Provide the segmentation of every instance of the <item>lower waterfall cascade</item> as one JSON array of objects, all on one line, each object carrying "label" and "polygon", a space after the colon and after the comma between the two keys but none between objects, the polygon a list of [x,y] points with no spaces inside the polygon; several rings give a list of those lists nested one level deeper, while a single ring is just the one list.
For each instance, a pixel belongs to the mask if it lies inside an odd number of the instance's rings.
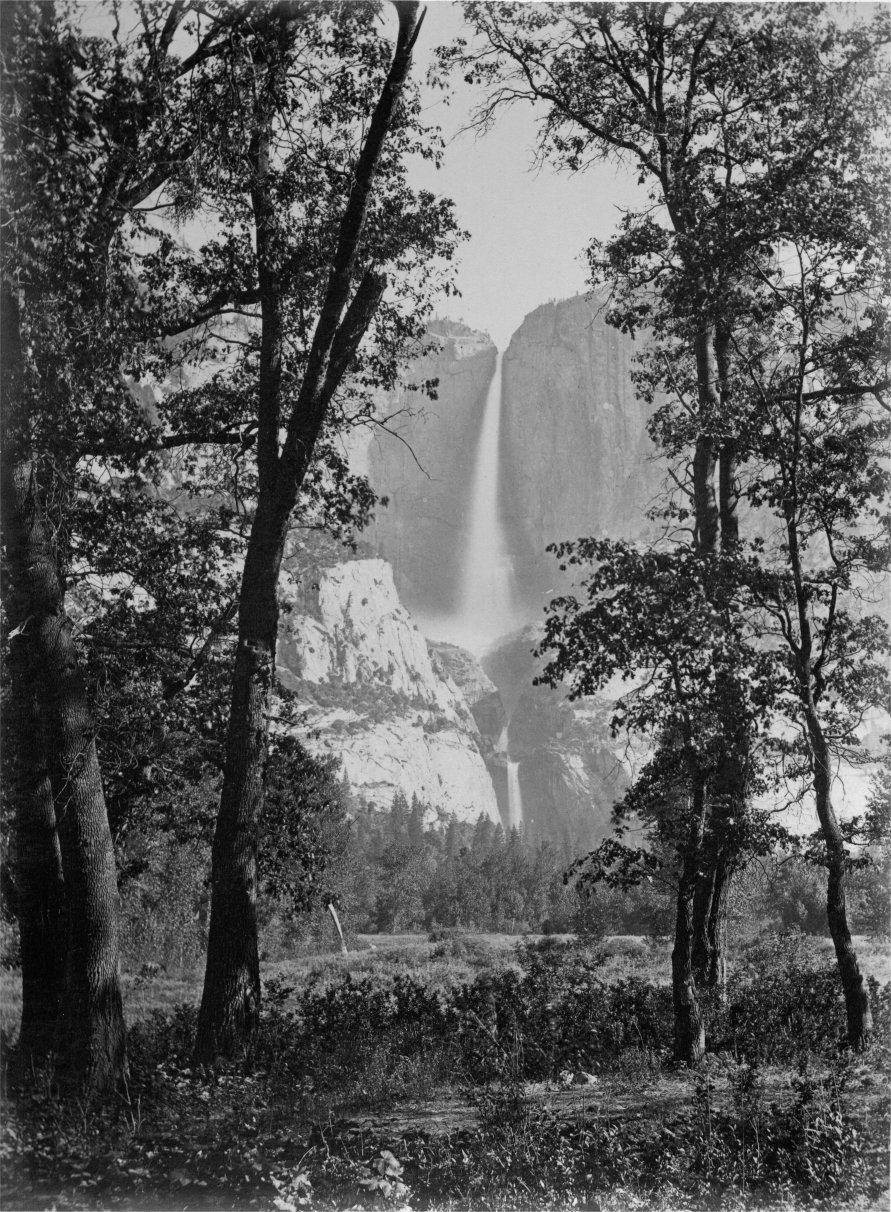
[{"label": "lower waterfall cascade", "polygon": [[509,830],[515,828],[519,829],[523,824],[523,804],[519,778],[519,762],[508,759],[506,764],[507,774],[508,814],[507,826]]}]

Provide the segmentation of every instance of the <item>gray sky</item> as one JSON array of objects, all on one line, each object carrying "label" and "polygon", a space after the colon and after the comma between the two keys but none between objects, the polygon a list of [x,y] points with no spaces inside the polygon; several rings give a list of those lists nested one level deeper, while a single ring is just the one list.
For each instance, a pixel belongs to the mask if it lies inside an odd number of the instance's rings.
[{"label": "gray sky", "polygon": [[[440,172],[423,163],[414,175],[415,183],[454,199],[460,225],[471,234],[461,251],[458,285],[463,298],[445,300],[441,312],[490,333],[498,347],[503,350],[526,314],[545,301],[581,293],[586,287],[582,253],[592,236],[606,236],[617,226],[620,206],[632,206],[642,193],[631,176],[606,165],[575,175],[532,169],[535,117],[532,106],[515,107],[501,116],[490,133],[478,139],[472,132],[459,133],[468,121],[478,93],[455,75],[450,103],[446,105],[440,93],[429,91],[426,119],[442,127],[448,143]],[[416,55],[416,75],[425,75],[434,47],[450,41],[462,31],[461,5],[450,0],[430,0]]]},{"label": "gray sky", "polygon": [[[455,75],[448,105],[440,92],[426,90],[427,119],[442,128],[448,142],[441,171],[422,161],[413,170],[413,183],[454,199],[459,223],[471,235],[461,251],[456,283],[463,297],[443,299],[439,312],[488,332],[502,351],[526,314],[542,303],[584,292],[586,285],[583,251],[592,237],[606,237],[616,228],[622,207],[636,206],[644,193],[630,174],[606,163],[578,174],[557,173],[553,168],[532,169],[536,114],[531,106],[518,106],[501,116],[490,133],[480,138],[462,129],[468,122],[479,94]],[[453,0],[426,0],[427,13],[415,55],[415,78],[425,78],[435,47],[451,40],[463,31],[461,5]],[[85,26],[104,30],[108,24],[108,9],[92,0],[78,0]],[[871,16],[876,6],[870,2],[831,6],[842,23]],[[137,22],[133,0],[123,0],[124,24]],[[395,34],[395,17],[386,5],[383,14]]]},{"label": "gray sky", "polygon": [[[426,118],[441,127],[448,143],[441,171],[420,160],[413,172],[413,184],[454,199],[460,226],[471,234],[461,249],[457,281],[462,297],[444,299],[438,312],[488,332],[502,351],[526,314],[551,298],[563,298],[582,292],[586,284],[582,253],[592,236],[607,236],[620,218],[617,207],[632,205],[641,192],[631,176],[606,164],[576,175],[532,169],[535,117],[531,106],[516,107],[502,115],[490,133],[478,139],[473,132],[462,132],[480,95],[455,74],[448,104],[440,90],[426,90]],[[424,80],[436,47],[457,37],[464,29],[461,5],[450,0],[426,0],[427,13],[415,53],[414,78]],[[108,7],[94,0],[78,0],[82,23],[89,32],[108,32]],[[138,18],[133,0],[122,0],[122,25],[126,31],[137,27]],[[383,19],[395,36],[396,15],[385,5]]]},{"label": "gray sky", "polygon": [[[454,199],[459,223],[472,237],[463,247],[457,283],[463,298],[446,300],[440,312],[488,332],[502,351],[526,314],[551,298],[564,298],[586,290],[583,251],[593,236],[606,237],[617,227],[621,207],[634,208],[645,195],[634,176],[607,163],[572,176],[547,167],[537,172],[532,169],[532,150],[535,139],[535,112],[531,106],[518,106],[501,116],[490,133],[478,139],[471,133],[458,133],[468,121],[478,94],[455,74],[451,102],[447,107],[440,94],[429,92],[428,119],[441,127],[448,140],[443,168],[438,172],[423,164],[415,175],[415,183]],[[463,32],[462,6],[452,0],[426,0],[427,14],[416,51],[416,77],[424,77],[434,49]],[[829,5],[834,17],[842,26],[872,18],[881,5],[864,1]]]}]

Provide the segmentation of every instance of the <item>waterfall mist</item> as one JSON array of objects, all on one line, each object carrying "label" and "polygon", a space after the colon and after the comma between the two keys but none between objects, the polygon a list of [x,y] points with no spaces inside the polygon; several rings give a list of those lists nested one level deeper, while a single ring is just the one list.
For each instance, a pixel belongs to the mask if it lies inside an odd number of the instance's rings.
[{"label": "waterfall mist", "polygon": [[478,654],[484,652],[497,639],[522,625],[523,616],[517,604],[513,568],[500,509],[500,439],[502,400],[502,352],[497,352],[493,376],[486,397],[474,465],[467,519],[461,585],[457,612],[446,618],[440,618],[426,628],[429,633],[434,630],[437,637],[459,645]]}]

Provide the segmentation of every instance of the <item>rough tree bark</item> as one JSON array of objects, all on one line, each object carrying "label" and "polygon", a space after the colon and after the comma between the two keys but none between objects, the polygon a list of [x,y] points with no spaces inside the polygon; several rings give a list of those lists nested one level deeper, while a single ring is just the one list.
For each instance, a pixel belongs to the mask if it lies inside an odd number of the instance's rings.
[{"label": "rough tree bark", "polygon": [[56,1048],[62,1003],[65,947],[64,892],[61,857],[51,783],[47,764],[33,673],[27,669],[27,647],[13,639],[10,646],[9,744],[15,748],[9,762],[16,768],[10,792],[15,800],[15,832],[13,867],[12,907],[19,925],[22,992],[20,1030],[13,1059],[13,1072],[23,1075],[47,1062]]},{"label": "rough tree bark", "polygon": [[731,871],[726,851],[708,858],[697,880],[693,899],[692,916],[693,943],[692,960],[696,984],[700,987],[724,991],[726,976],[726,931],[727,901]]},{"label": "rough tree bark", "polygon": [[[113,1087],[125,1072],[125,1031],[119,983],[118,896],[114,855],[95,743],[95,729],[51,543],[42,522],[35,474],[32,465],[21,460],[4,475],[5,543],[13,595],[25,612],[16,642],[29,648],[28,664],[36,671],[37,705],[41,720],[47,771],[52,794],[65,889],[66,945],[65,981],[59,1032],[61,1068],[68,1081],[95,1089]],[[34,865],[53,872],[55,860],[53,832],[42,827],[39,852],[33,852]]]},{"label": "rough tree bark", "polygon": [[[54,808],[65,891],[65,980],[59,1025],[60,1071],[67,1082],[96,1089],[113,1087],[126,1069],[125,1030],[119,983],[118,898],[115,863],[95,742],[95,730],[70,621],[65,610],[64,591],[55,548],[28,442],[27,410],[18,305],[12,290],[5,284],[0,301],[4,356],[2,497],[5,546],[15,644],[22,650],[18,658],[34,675],[35,698]],[[33,868],[55,871],[55,840],[51,830],[31,831]],[[49,805],[42,798],[40,811],[46,814]]]},{"label": "rough tree bark", "polygon": [[807,730],[814,768],[813,779],[817,813],[826,849],[827,879],[827,919],[834,947],[845,1000],[848,1042],[855,1051],[864,1051],[871,1041],[873,1026],[868,990],[856,956],[847,918],[846,891],[846,857],[842,835],[831,800],[831,767],[829,750],[817,710],[812,701],[806,707]]},{"label": "rough tree bark", "polygon": [[676,1063],[691,1066],[699,1065],[705,1051],[705,1030],[703,1017],[696,993],[693,959],[693,905],[702,841],[705,791],[704,782],[698,775],[693,775],[692,816],[687,843],[681,856],[681,867],[678,878],[674,943],[671,957],[672,973],[672,994],[674,1017],[674,1059]]},{"label": "rough tree bark", "polygon": [[[382,297],[387,279],[372,270],[365,273],[350,302],[356,259],[375,171],[411,64],[412,51],[420,26],[417,2],[396,3],[400,25],[393,59],[367,131],[340,226],[337,246],[301,388],[290,416],[282,419],[280,391],[282,352],[281,289],[276,270],[276,214],[268,183],[274,91],[260,103],[268,107],[256,114],[252,141],[252,202],[256,235],[262,325],[257,446],[259,493],[243,574],[223,787],[213,847],[211,909],[206,972],[195,1045],[195,1059],[201,1064],[235,1051],[248,1040],[259,1020],[260,994],[256,908],[256,824],[263,801],[263,773],[267,750],[267,709],[274,678],[278,620],[277,587],[287,528],[329,406]],[[283,419],[286,423],[286,439],[279,455],[278,436]],[[282,13],[280,51],[285,45],[287,16]]]}]

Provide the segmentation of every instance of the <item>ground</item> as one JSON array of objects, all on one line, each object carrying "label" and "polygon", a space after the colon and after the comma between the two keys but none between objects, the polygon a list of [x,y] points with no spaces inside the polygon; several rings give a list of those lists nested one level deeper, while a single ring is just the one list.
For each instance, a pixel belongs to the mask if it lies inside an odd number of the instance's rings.
[{"label": "ground", "polygon": [[[141,968],[124,976],[132,1058],[130,1084],[113,1105],[91,1108],[57,1099],[50,1075],[36,1074],[8,1098],[2,1145],[5,1208],[274,1208],[284,1212],[301,1207],[524,1208],[887,1207],[887,1026],[889,954],[882,941],[857,940],[864,971],[872,978],[880,1039],[867,1057],[851,1057],[840,1044],[842,1020],[829,940],[796,937],[752,939],[735,954],[727,1004],[709,1010],[710,1055],[697,1073],[671,1065],[668,941],[627,938],[594,940],[455,934],[433,941],[421,936],[367,936],[352,940],[352,953],[293,956],[263,965],[268,1013],[251,1053],[211,1074],[191,1068],[189,1052],[201,974]],[[3,974],[2,1024],[7,1040],[14,1036],[18,995],[15,973]]]}]

